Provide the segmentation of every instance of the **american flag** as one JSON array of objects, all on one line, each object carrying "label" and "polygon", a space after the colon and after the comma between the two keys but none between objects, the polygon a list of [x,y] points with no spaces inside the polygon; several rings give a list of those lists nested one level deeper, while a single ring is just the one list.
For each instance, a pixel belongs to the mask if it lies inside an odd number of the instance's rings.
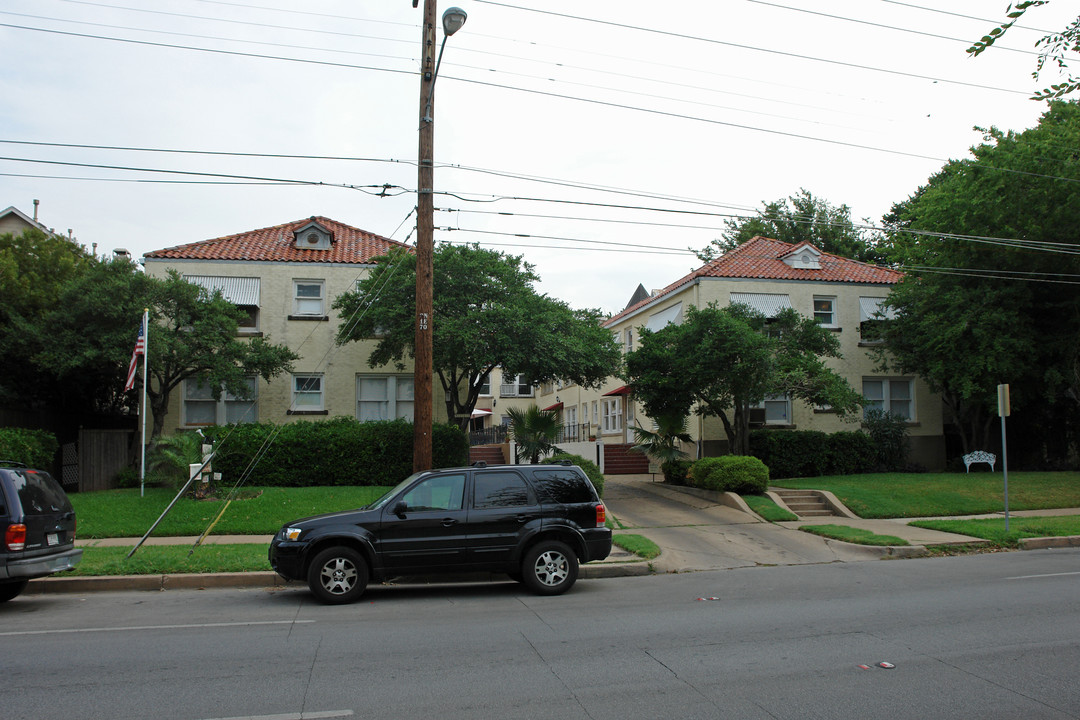
[{"label": "american flag", "polygon": [[145,355],[146,349],[146,342],[144,322],[141,320],[135,345],[129,366],[124,391],[126,392],[132,389],[134,385],[139,356]]}]

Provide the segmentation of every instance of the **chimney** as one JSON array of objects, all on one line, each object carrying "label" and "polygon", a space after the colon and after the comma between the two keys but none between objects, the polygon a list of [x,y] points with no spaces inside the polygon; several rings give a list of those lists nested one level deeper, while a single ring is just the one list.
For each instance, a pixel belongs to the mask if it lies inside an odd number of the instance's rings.
[{"label": "chimney", "polygon": [[40,200],[35,198],[33,201],[34,210],[33,215],[33,220],[36,224],[38,221],[38,211]]}]

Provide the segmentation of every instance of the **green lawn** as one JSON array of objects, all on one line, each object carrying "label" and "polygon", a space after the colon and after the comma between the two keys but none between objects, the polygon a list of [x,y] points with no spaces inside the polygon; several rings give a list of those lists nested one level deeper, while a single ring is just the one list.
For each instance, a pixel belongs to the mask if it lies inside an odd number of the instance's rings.
[{"label": "green lawn", "polygon": [[[213,534],[272,535],[284,524],[295,519],[324,513],[354,509],[370,503],[389,489],[385,487],[328,487],[294,488],[269,487],[265,488],[244,488],[243,499],[234,500],[214,527]],[[77,515],[77,535],[80,539],[122,537],[142,537],[175,496],[175,491],[148,487],[143,498],[137,489],[115,490],[73,494],[69,496]],[[221,511],[225,501],[181,498],[154,532],[154,536],[197,536],[202,534]]]},{"label": "green lawn", "polygon": [[272,571],[268,559],[268,544],[203,544],[191,552],[192,545],[170,546],[143,545],[129,560],[126,556],[131,551],[131,547],[85,547],[81,561],[73,571],[64,572],[63,576],[104,576],[127,575]]},{"label": "green lawn", "polygon": [[1010,517],[1009,532],[1005,533],[1005,518],[995,519],[940,520],[926,521],[913,521],[912,525],[986,539],[996,544],[1007,547],[1016,547],[1022,538],[1072,536],[1080,535],[1080,516],[1074,515],[1065,516]]},{"label": "green lawn", "polygon": [[[969,473],[892,473],[775,480],[772,485],[783,488],[829,490],[858,516],[867,518],[914,517],[980,514],[1004,510],[1002,473],[974,472]],[[1080,507],[1080,472],[1018,472],[1009,474],[1009,504],[1011,510],[1029,510]]]},{"label": "green lawn", "polygon": [[777,505],[771,498],[761,495],[744,495],[742,498],[754,512],[765,520],[770,522],[793,521],[798,520],[798,516],[785,510]]},{"label": "green lawn", "polygon": [[856,544],[876,546],[907,546],[908,542],[898,537],[886,535],[880,535],[867,530],[840,525],[825,524],[821,525],[803,525],[799,529],[805,532]]}]

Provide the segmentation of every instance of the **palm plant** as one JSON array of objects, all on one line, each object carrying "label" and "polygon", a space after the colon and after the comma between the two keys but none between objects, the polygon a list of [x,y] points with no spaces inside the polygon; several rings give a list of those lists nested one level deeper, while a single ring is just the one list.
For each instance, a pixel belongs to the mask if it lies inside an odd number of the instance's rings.
[{"label": "palm plant", "polygon": [[662,465],[668,462],[680,459],[684,456],[680,446],[682,442],[690,442],[693,438],[686,432],[687,417],[683,415],[671,414],[655,417],[656,431],[647,430],[638,423],[633,429],[635,440],[632,450],[643,453],[654,459]]},{"label": "palm plant", "polygon": [[155,439],[148,458],[148,473],[154,481],[180,488],[189,478],[189,465],[203,463],[202,447],[205,440],[198,432],[183,432],[172,436],[160,436]]},{"label": "palm plant", "polygon": [[516,458],[519,463],[523,457],[530,458],[531,464],[537,464],[542,456],[552,453],[557,449],[555,444],[562,430],[563,426],[555,412],[540,410],[535,404],[523,411],[516,408],[510,409],[507,414],[510,419],[510,430],[516,445]]}]

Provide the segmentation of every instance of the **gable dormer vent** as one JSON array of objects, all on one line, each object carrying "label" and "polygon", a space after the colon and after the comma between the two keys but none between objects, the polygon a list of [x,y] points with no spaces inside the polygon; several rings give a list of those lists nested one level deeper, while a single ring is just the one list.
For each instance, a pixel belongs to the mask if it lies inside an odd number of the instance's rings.
[{"label": "gable dormer vent", "polygon": [[798,269],[820,269],[821,252],[812,246],[807,244],[803,244],[790,253],[783,257],[783,261],[790,267]]},{"label": "gable dormer vent", "polygon": [[294,244],[297,249],[312,249],[319,250],[330,249],[333,242],[333,234],[316,220],[312,220],[294,231]]}]

